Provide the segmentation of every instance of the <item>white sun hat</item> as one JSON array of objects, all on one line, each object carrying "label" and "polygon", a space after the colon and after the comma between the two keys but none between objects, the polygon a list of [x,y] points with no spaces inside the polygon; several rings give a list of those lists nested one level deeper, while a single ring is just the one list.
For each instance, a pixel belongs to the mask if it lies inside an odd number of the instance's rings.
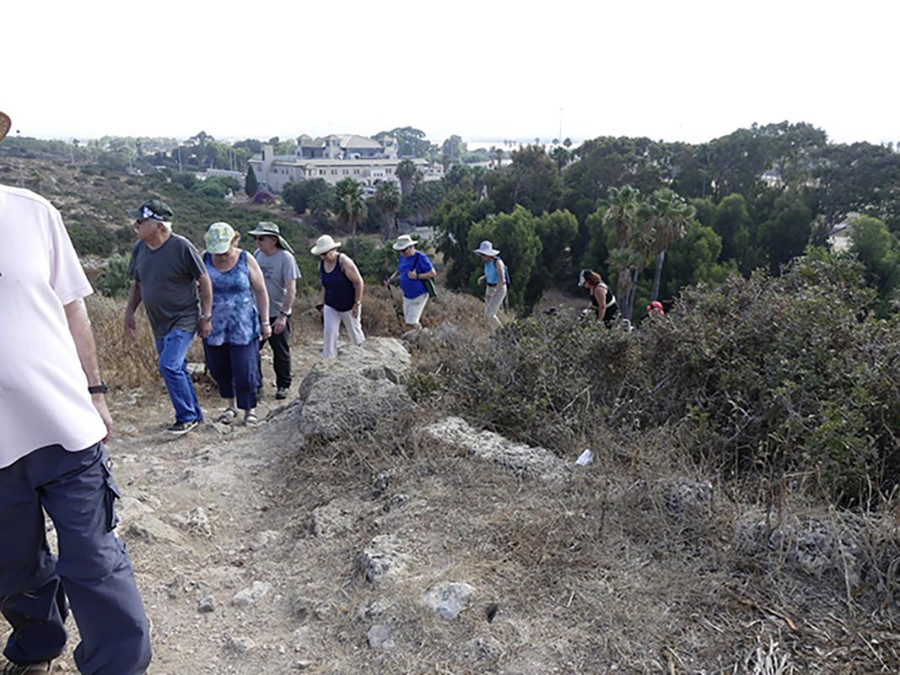
[{"label": "white sun hat", "polygon": [[391,247],[395,250],[401,251],[411,246],[415,246],[415,242],[409,234],[403,234],[398,237],[397,242]]},{"label": "white sun hat", "polygon": [[341,242],[335,242],[333,238],[329,235],[322,235],[317,239],[316,244],[310,251],[312,255],[321,255],[329,251],[341,246]]},{"label": "white sun hat", "polygon": [[491,257],[495,257],[499,255],[500,251],[493,248],[491,242],[487,240],[483,240],[480,244],[479,248],[472,251],[477,254]]}]

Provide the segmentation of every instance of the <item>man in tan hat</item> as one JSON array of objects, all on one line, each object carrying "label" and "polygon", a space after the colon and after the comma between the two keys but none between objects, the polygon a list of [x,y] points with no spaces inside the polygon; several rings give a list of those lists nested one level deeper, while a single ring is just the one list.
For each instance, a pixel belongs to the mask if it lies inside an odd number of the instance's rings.
[{"label": "man in tan hat", "polygon": [[272,348],[274,369],[276,377],[276,399],[285,399],[292,383],[290,347],[290,318],[296,290],[296,281],[301,275],[291,247],[281,234],[278,224],[263,221],[248,234],[255,237],[258,249],[253,254],[263,273],[269,298],[269,319],[272,325],[272,334],[266,341]]},{"label": "man in tan hat", "polygon": [[[51,661],[62,653],[66,642],[67,597],[75,616],[82,639],[73,652],[78,671],[85,673],[128,674],[144,673],[151,659],[148,624],[124,544],[113,534],[116,521],[113,506],[117,493],[104,443],[109,437],[113,423],[104,398],[107,387],[102,378],[84,298],[92,292],[58,210],[34,192],[0,185],[0,254],[0,349],[6,366],[0,370],[0,536],[0,609],[13,628],[5,647],[3,673],[26,675],[51,672]],[[44,511],[52,518],[58,537],[59,558],[52,556],[45,537]],[[10,117],[0,112],[0,140],[10,131]]]}]

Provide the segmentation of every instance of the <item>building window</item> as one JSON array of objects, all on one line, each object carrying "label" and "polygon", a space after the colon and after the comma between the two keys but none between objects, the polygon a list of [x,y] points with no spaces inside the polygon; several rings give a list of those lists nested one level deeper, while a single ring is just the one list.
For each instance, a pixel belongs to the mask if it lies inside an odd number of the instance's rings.
[{"label": "building window", "polygon": [[331,172],[332,175],[337,175],[337,169],[332,169]]},{"label": "building window", "polygon": [[319,175],[325,175],[326,173],[327,172],[323,169],[320,169],[319,171]]},{"label": "building window", "polygon": [[347,169],[343,169],[342,171],[343,175],[349,175],[349,170]]}]

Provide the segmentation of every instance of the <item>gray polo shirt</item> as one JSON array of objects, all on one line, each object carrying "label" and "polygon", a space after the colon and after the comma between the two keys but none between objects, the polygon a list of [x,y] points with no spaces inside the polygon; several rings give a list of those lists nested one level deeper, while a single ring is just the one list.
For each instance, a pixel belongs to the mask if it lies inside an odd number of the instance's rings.
[{"label": "gray polo shirt", "polygon": [[261,269],[265,279],[266,288],[269,298],[269,309],[270,317],[276,316],[283,308],[283,302],[286,296],[286,287],[288,283],[302,277],[294,256],[284,249],[278,248],[273,254],[268,255],[257,249],[253,254]]},{"label": "gray polo shirt", "polygon": [[133,250],[129,266],[129,273],[141,286],[141,299],[145,307],[155,337],[160,339],[175,329],[195,333],[200,313],[197,280],[206,273],[206,268],[193,244],[185,238],[176,234],[171,234],[167,241],[156,250],[152,250],[142,241],[138,241]]}]

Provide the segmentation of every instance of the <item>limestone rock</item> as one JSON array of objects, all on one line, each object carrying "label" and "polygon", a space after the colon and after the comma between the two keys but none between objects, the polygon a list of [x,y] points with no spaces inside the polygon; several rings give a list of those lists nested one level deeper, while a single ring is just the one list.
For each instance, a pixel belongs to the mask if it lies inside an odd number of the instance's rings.
[{"label": "limestone rock", "polygon": [[496,464],[517,473],[531,474],[546,480],[557,480],[566,477],[569,471],[563,461],[550,451],[546,449],[513,442],[493,432],[476,430],[461,418],[448,417],[425,428],[424,433],[429,442],[441,442],[464,451],[468,454]]},{"label": "limestone rock", "polygon": [[465,607],[474,590],[469,584],[452,582],[434,586],[425,593],[424,599],[426,606],[436,611],[445,619],[453,620]]}]

